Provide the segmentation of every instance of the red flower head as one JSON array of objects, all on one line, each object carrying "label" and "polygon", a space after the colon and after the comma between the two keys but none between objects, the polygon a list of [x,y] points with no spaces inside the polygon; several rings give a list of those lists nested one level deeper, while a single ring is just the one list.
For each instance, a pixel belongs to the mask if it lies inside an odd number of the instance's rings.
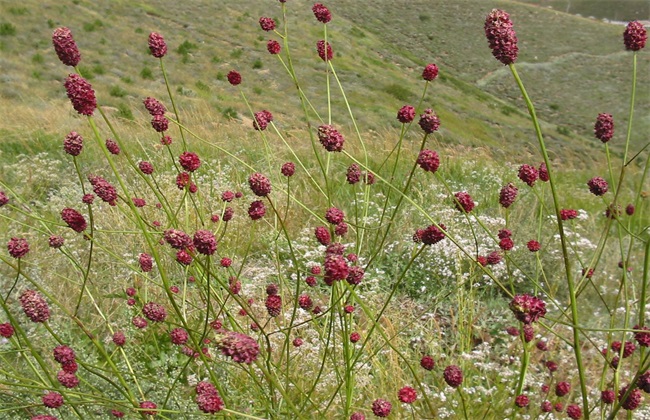
[{"label": "red flower head", "polygon": [[88,116],[92,116],[97,106],[95,93],[91,85],[82,77],[76,74],[70,74],[67,78],[64,84],[67,94],[75,110],[80,114]]},{"label": "red flower head", "polygon": [[424,132],[428,134],[431,134],[439,129],[440,121],[438,117],[435,112],[431,109],[426,109],[423,114],[420,115],[420,119],[418,123]]},{"label": "red flower head", "polygon": [[427,81],[432,81],[436,78],[437,78],[439,70],[436,64],[431,63],[426,65],[424,69],[422,74],[422,78]]},{"label": "red flower head", "polygon": [[96,195],[102,199],[103,201],[108,203],[112,206],[116,205],[116,201],[118,197],[116,189],[107,181],[103,178],[99,176],[93,175],[89,175],[88,179],[91,184]]},{"label": "red flower head", "polygon": [[521,294],[514,297],[510,303],[510,308],[513,312],[516,318],[523,323],[528,324],[535,322],[540,318],[545,316],[546,312],[546,306],[544,301],[536,297],[525,294]]},{"label": "red flower head", "polygon": [[106,147],[109,152],[114,155],[119,155],[121,151],[119,145],[112,139],[108,138],[105,142]]},{"label": "red flower head", "polygon": [[443,373],[444,381],[450,386],[454,388],[458,388],[462,384],[463,378],[462,372],[459,366],[453,365],[449,365],[451,366],[446,367]]},{"label": "red flower head", "polygon": [[154,168],[152,164],[149,162],[145,161],[141,161],[138,165],[141,172],[146,175],[150,175],[154,172]]},{"label": "red flower head", "polygon": [[392,404],[388,401],[384,399],[376,399],[372,404],[372,410],[374,414],[378,417],[387,417],[390,413],[392,408]]},{"label": "red flower head", "polygon": [[162,35],[155,32],[151,32],[148,39],[148,43],[150,51],[153,56],[157,58],[161,58],[165,56],[167,52],[167,46]]},{"label": "red flower head", "polygon": [[575,219],[577,216],[577,211],[572,209],[562,209],[560,212],[560,216],[561,220],[568,220]]},{"label": "red flower head", "polygon": [[166,107],[160,102],[156,99],[151,97],[146,97],[143,101],[144,106],[150,114],[152,116],[160,115],[164,115],[166,111]]},{"label": "red flower head", "polygon": [[149,272],[152,270],[153,266],[153,259],[149,254],[145,253],[141,253],[139,256],[139,263],[140,267],[143,272]]},{"label": "red flower head", "polygon": [[157,413],[157,409],[156,411],[157,406],[156,404],[150,401],[144,401],[139,403],[139,405],[142,410],[141,413],[145,415],[155,416]]},{"label": "red flower head", "polygon": [[221,411],[224,407],[224,403],[219,394],[215,386],[207,382],[199,382],[196,387],[196,403],[201,411],[208,414],[213,414]]},{"label": "red flower head", "polygon": [[415,116],[415,109],[414,107],[409,105],[405,105],[398,111],[397,116],[398,121],[404,124],[405,124],[409,123],[413,121]]},{"label": "red flower head", "polygon": [[231,358],[234,362],[250,364],[257,359],[259,352],[259,345],[254,339],[244,334],[231,331],[226,332],[216,340],[216,344],[223,354]]},{"label": "red flower head", "polygon": [[331,237],[329,231],[326,227],[325,227],[320,226],[315,229],[315,236],[319,243],[323,245],[329,245],[331,241]]},{"label": "red flower head", "polygon": [[592,194],[597,196],[601,196],[605,194],[608,190],[608,184],[603,178],[599,177],[595,177],[586,182]]},{"label": "red flower head", "polygon": [[272,317],[276,317],[281,314],[282,306],[282,298],[278,295],[274,294],[272,295],[268,295],[266,299],[265,304],[268,314]]},{"label": "red flower head", "polygon": [[266,211],[266,210],[265,206],[263,202],[259,200],[255,201],[253,201],[250,205],[248,211],[249,216],[252,220],[256,220],[260,219],[265,215]]},{"label": "red flower head", "polygon": [[335,207],[330,207],[326,212],[325,217],[328,222],[335,225],[340,223],[343,222],[345,216],[344,215],[343,211]]},{"label": "red flower head", "polygon": [[344,139],[342,135],[331,125],[322,125],[318,127],[318,135],[320,142],[327,151],[332,152],[341,152],[343,149]]},{"label": "red flower head", "polygon": [[8,241],[7,248],[9,253],[12,257],[17,259],[25,256],[29,251],[29,245],[26,239],[22,238],[17,238],[13,237]]},{"label": "red flower head", "polygon": [[267,44],[267,49],[270,54],[275,55],[280,53],[281,49],[281,45],[277,41],[273,40],[269,40]]},{"label": "red flower head", "polygon": [[521,408],[526,407],[528,406],[530,401],[527,395],[521,394],[522,395],[518,395],[515,399],[515,404],[516,406]]},{"label": "red flower head", "polygon": [[614,131],[614,122],[613,118],[611,114],[604,113],[600,113],[597,117],[594,127],[594,131],[595,137],[602,141],[600,142],[607,143],[613,137]]},{"label": "red flower head", "polygon": [[644,48],[647,40],[647,32],[644,26],[641,22],[637,21],[633,21],[628,23],[624,32],[624,43],[626,50],[638,51]]},{"label": "red flower head", "polygon": [[177,345],[181,345],[185,344],[188,340],[189,336],[186,330],[182,328],[175,328],[170,332],[170,336],[172,344]]},{"label": "red flower head", "polygon": [[259,20],[260,27],[265,31],[272,31],[276,28],[276,24],[274,20],[272,18],[266,17],[261,17]]},{"label": "red flower head", "polygon": [[426,245],[431,245],[435,244],[439,242],[446,237],[444,232],[442,231],[447,229],[444,224],[439,224],[440,228],[436,227],[435,225],[431,225],[425,229],[422,233],[421,238],[422,243]]},{"label": "red flower head", "polygon": [[427,149],[423,149],[419,154],[417,159],[417,163],[423,170],[428,171],[434,173],[438,170],[440,163],[440,159],[438,153],[434,151]]},{"label": "red flower head", "polygon": [[241,74],[235,70],[231,70],[227,75],[228,80],[231,85],[235,86],[240,84],[242,80]]},{"label": "red flower head", "polygon": [[167,118],[162,115],[154,115],[151,121],[151,124],[154,129],[158,132],[162,133],[168,130],[169,126],[169,122]]},{"label": "red flower head", "polygon": [[39,323],[47,321],[50,317],[50,313],[48,305],[44,298],[36,291],[27,289],[28,290],[23,291],[19,298],[22,309],[26,315],[32,322]]},{"label": "red flower head", "polygon": [[289,177],[293,176],[295,172],[295,164],[292,162],[287,162],[282,165],[281,170],[282,175]]},{"label": "red flower head", "polygon": [[81,58],[80,53],[70,31],[67,27],[56,28],[52,36],[52,43],[59,58],[62,63],[68,66],[77,66]]},{"label": "red flower head", "polygon": [[13,335],[15,331],[13,327],[10,323],[2,323],[4,324],[0,324],[0,337],[7,338],[11,338]]},{"label": "red flower head", "polygon": [[81,213],[74,209],[66,208],[61,211],[61,219],[73,230],[80,233],[84,231],[88,226],[85,219]]},{"label": "red flower head", "polygon": [[64,151],[68,154],[73,156],[77,156],[81,153],[83,146],[83,137],[76,132],[72,131],[65,137],[63,145]]},{"label": "red flower head", "polygon": [[217,243],[214,235],[211,231],[207,230],[199,230],[194,234],[193,243],[199,253],[206,255],[213,255],[217,248]]},{"label": "red flower head", "polygon": [[167,316],[166,309],[161,305],[153,302],[149,302],[144,305],[142,312],[146,318],[153,322],[161,322],[165,320]]},{"label": "red flower head", "polygon": [[538,170],[534,167],[530,165],[524,164],[519,167],[518,177],[529,186],[533,187],[535,183],[539,176]]},{"label": "red flower head", "polygon": [[508,184],[501,189],[500,194],[499,202],[504,208],[508,208],[515,200],[518,193],[518,188],[511,183]]},{"label": "red flower head", "polygon": [[470,195],[466,192],[458,192],[454,194],[455,200],[455,205],[456,209],[462,212],[469,213],[473,210],[475,204]]},{"label": "red flower head", "polygon": [[515,62],[518,54],[517,37],[508,13],[498,9],[493,9],[486,18],[484,28],[487,39],[493,55],[496,59],[505,65],[511,64]]},{"label": "red flower head", "polygon": [[569,404],[566,409],[567,415],[570,418],[575,420],[583,418],[582,417],[582,412],[581,407],[575,404]]},{"label": "red flower head", "polygon": [[58,408],[62,406],[64,402],[62,395],[57,392],[51,391],[46,394],[42,397],[42,401],[44,406],[50,408]]},{"label": "red flower head", "polygon": [[346,178],[348,183],[352,185],[356,184],[357,183],[361,180],[361,171],[359,166],[355,162],[348,167],[348,168],[346,172]]},{"label": "red flower head", "polygon": [[270,181],[267,177],[260,173],[254,173],[249,176],[248,182],[252,192],[256,195],[260,197],[264,197],[269,195],[271,191],[271,185]]},{"label": "red flower head", "polygon": [[320,58],[324,61],[328,61],[332,59],[333,57],[333,51],[330,43],[328,41],[327,43],[323,40],[319,40],[317,43],[317,51]]},{"label": "red flower head", "polygon": [[183,169],[189,172],[193,172],[197,170],[201,166],[201,162],[199,157],[196,153],[190,152],[183,152],[179,157],[179,162]]},{"label": "red flower head", "polygon": [[259,131],[263,131],[267,128],[268,124],[273,121],[273,117],[272,113],[266,110],[262,110],[254,114],[254,120],[253,125],[255,129]]},{"label": "red flower head", "polygon": [[331,19],[331,13],[327,7],[320,3],[316,3],[312,8],[313,13],[317,20],[325,24],[327,24]]},{"label": "red flower head", "polygon": [[527,247],[530,252],[536,252],[540,250],[541,246],[539,242],[535,240],[529,240],[531,241],[527,242]]},{"label": "red flower head", "polygon": [[425,355],[421,358],[420,365],[426,370],[431,371],[435,367],[435,363],[434,359],[430,356],[429,355]]},{"label": "red flower head", "polygon": [[398,391],[398,398],[401,402],[410,404],[414,402],[417,398],[417,394],[414,388],[407,386],[405,386]]}]

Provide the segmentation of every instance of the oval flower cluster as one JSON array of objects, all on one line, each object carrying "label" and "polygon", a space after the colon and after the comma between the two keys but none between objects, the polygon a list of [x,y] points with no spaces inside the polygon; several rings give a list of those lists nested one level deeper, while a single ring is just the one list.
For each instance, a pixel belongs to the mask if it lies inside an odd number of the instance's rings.
[{"label": "oval flower cluster", "polygon": [[513,64],[516,61],[518,53],[517,39],[515,31],[513,29],[513,24],[508,13],[499,9],[493,9],[486,18],[484,28],[486,37],[493,55],[496,59],[505,65]]},{"label": "oval flower cluster", "polygon": [[545,302],[537,297],[526,294],[521,294],[515,296],[510,303],[510,308],[518,320],[525,324],[530,324],[537,321],[540,318],[546,316],[546,307]]}]

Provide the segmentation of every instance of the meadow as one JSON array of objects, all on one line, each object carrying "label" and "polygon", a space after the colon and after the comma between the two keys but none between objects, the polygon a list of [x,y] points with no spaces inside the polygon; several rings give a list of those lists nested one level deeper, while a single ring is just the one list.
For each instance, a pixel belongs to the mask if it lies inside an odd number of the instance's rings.
[{"label": "meadow", "polygon": [[8,112],[0,127],[0,231],[7,250],[0,253],[0,401],[2,418],[327,418],[649,418],[650,372],[647,289],[650,275],[648,182],[650,85],[644,27],[610,25],[514,2],[444,2],[431,11],[423,0],[406,7],[332,0],[325,5],[287,1],[148,4],[116,1],[97,6],[90,2],[44,3],[41,11],[29,0],[17,5],[3,5],[0,40],[4,72],[0,94]]}]

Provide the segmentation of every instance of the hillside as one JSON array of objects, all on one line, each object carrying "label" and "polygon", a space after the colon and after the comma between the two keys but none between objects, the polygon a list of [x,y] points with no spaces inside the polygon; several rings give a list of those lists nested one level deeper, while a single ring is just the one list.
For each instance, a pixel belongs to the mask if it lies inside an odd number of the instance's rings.
[{"label": "hillside", "polygon": [[[396,124],[395,111],[405,103],[417,103],[423,86],[419,74],[424,63],[435,62],[441,67],[441,77],[424,99],[442,116],[442,141],[451,147],[483,148],[497,159],[509,156],[516,150],[523,160],[527,153],[536,154],[536,142],[510,72],[492,58],[483,35],[483,17],[494,6],[510,11],[521,41],[518,68],[546,124],[544,128],[553,157],[582,167],[596,146],[591,135],[594,116],[600,111],[615,114],[620,144],[627,115],[631,54],[623,52],[620,27],[509,1],[484,1],[436,2],[435,7],[423,0],[364,2],[333,0],[327,2],[335,15],[327,34],[334,47],[337,68],[363,131],[380,132]],[[13,117],[0,121],[5,159],[22,147],[40,147],[24,137],[57,138],[69,128],[69,110],[60,107],[66,100],[61,84],[67,73],[51,48],[50,38],[53,27],[70,26],[82,52],[81,72],[90,79],[102,104],[118,109],[118,114],[143,124],[141,98],[165,93],[156,61],[147,53],[147,35],[151,30],[163,33],[172,51],[165,62],[183,108],[208,130],[236,115],[238,123],[247,120],[248,111],[237,93],[225,80],[225,74],[234,67],[244,74],[244,88],[253,108],[270,108],[287,130],[300,123],[295,116],[300,115],[294,89],[277,60],[266,52],[267,33],[260,30],[257,19],[264,15],[278,18],[279,7],[271,2],[244,0],[238,2],[172,1],[145,2],[115,1],[101,3],[79,0],[66,4],[50,1],[25,0],[18,5],[2,3],[0,47],[3,74],[0,80],[0,99],[4,109],[11,109]],[[310,2],[297,2],[289,8],[297,36],[291,42],[299,77],[317,109],[325,110],[323,65],[314,52],[314,43],[324,35],[311,18]],[[643,146],[650,124],[650,55],[646,51],[639,55],[639,81],[634,149]],[[335,97],[335,106],[343,112],[341,97]]]}]

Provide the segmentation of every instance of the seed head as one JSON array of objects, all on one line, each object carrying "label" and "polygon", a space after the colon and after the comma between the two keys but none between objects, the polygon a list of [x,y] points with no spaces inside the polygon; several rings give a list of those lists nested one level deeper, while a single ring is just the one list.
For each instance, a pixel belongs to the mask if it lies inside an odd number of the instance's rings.
[{"label": "seed head", "polygon": [[638,51],[644,48],[647,40],[647,32],[644,26],[641,22],[637,21],[633,21],[628,23],[625,30],[623,35],[624,43],[626,50],[634,51]]},{"label": "seed head", "polygon": [[180,230],[174,229],[169,229],[164,232],[164,239],[172,248],[177,249],[186,249],[192,245],[192,239],[184,232]]},{"label": "seed head", "polygon": [[505,65],[511,64],[515,62],[518,54],[517,37],[508,13],[498,9],[493,9],[486,17],[484,28],[487,39],[493,55],[496,59]]},{"label": "seed head", "polygon": [[571,389],[571,385],[567,382],[563,381],[556,383],[555,392],[556,396],[561,397],[565,396],[569,393]]},{"label": "seed head", "polygon": [[615,401],[616,395],[615,397],[615,392],[612,390],[603,390],[601,393],[601,401],[605,404],[611,404]]},{"label": "seed head", "polygon": [[642,395],[640,389],[636,388],[632,389],[626,397],[625,396],[628,390],[629,386],[625,386],[620,389],[618,399],[621,404],[621,407],[626,410],[630,411],[634,410],[639,407],[642,399]]},{"label": "seed head", "polygon": [[150,114],[152,116],[160,115],[164,115],[166,111],[166,107],[160,102],[156,99],[152,97],[148,97],[143,100],[144,106]]},{"label": "seed head", "polygon": [[170,336],[172,344],[177,345],[181,345],[185,344],[188,340],[189,336],[186,330],[182,328],[175,328],[170,332]]},{"label": "seed head", "polygon": [[365,274],[365,273],[362,267],[357,266],[353,266],[349,268],[349,273],[347,277],[346,276],[346,281],[351,285],[356,285],[360,284]]},{"label": "seed head", "polygon": [[268,314],[272,317],[276,317],[281,314],[282,306],[282,298],[278,295],[268,295],[266,299],[265,304]]},{"label": "seed head", "polygon": [[150,51],[153,56],[157,58],[161,58],[165,56],[167,52],[167,46],[162,35],[155,32],[151,32],[148,39],[148,43]]},{"label": "seed head", "polygon": [[50,317],[50,313],[48,305],[44,298],[37,292],[33,290],[28,289],[23,291],[19,298],[22,309],[26,315],[32,322],[39,323],[47,321]]},{"label": "seed head", "polygon": [[77,66],[81,58],[80,53],[69,28],[65,27],[61,27],[54,30],[52,37],[52,42],[55,50],[61,62],[65,65],[74,67]]},{"label": "seed head", "polygon": [[169,126],[169,122],[167,118],[163,115],[154,115],[151,121],[151,124],[154,129],[158,132],[162,133],[168,130]]},{"label": "seed head", "polygon": [[95,93],[91,85],[82,77],[77,74],[70,74],[67,78],[64,84],[67,94],[75,110],[80,114],[88,116],[92,116],[97,106]]},{"label": "seed head", "polygon": [[611,114],[604,113],[600,113],[597,117],[594,127],[594,131],[595,137],[603,143],[607,143],[613,137],[614,131],[614,122],[613,118]]}]

